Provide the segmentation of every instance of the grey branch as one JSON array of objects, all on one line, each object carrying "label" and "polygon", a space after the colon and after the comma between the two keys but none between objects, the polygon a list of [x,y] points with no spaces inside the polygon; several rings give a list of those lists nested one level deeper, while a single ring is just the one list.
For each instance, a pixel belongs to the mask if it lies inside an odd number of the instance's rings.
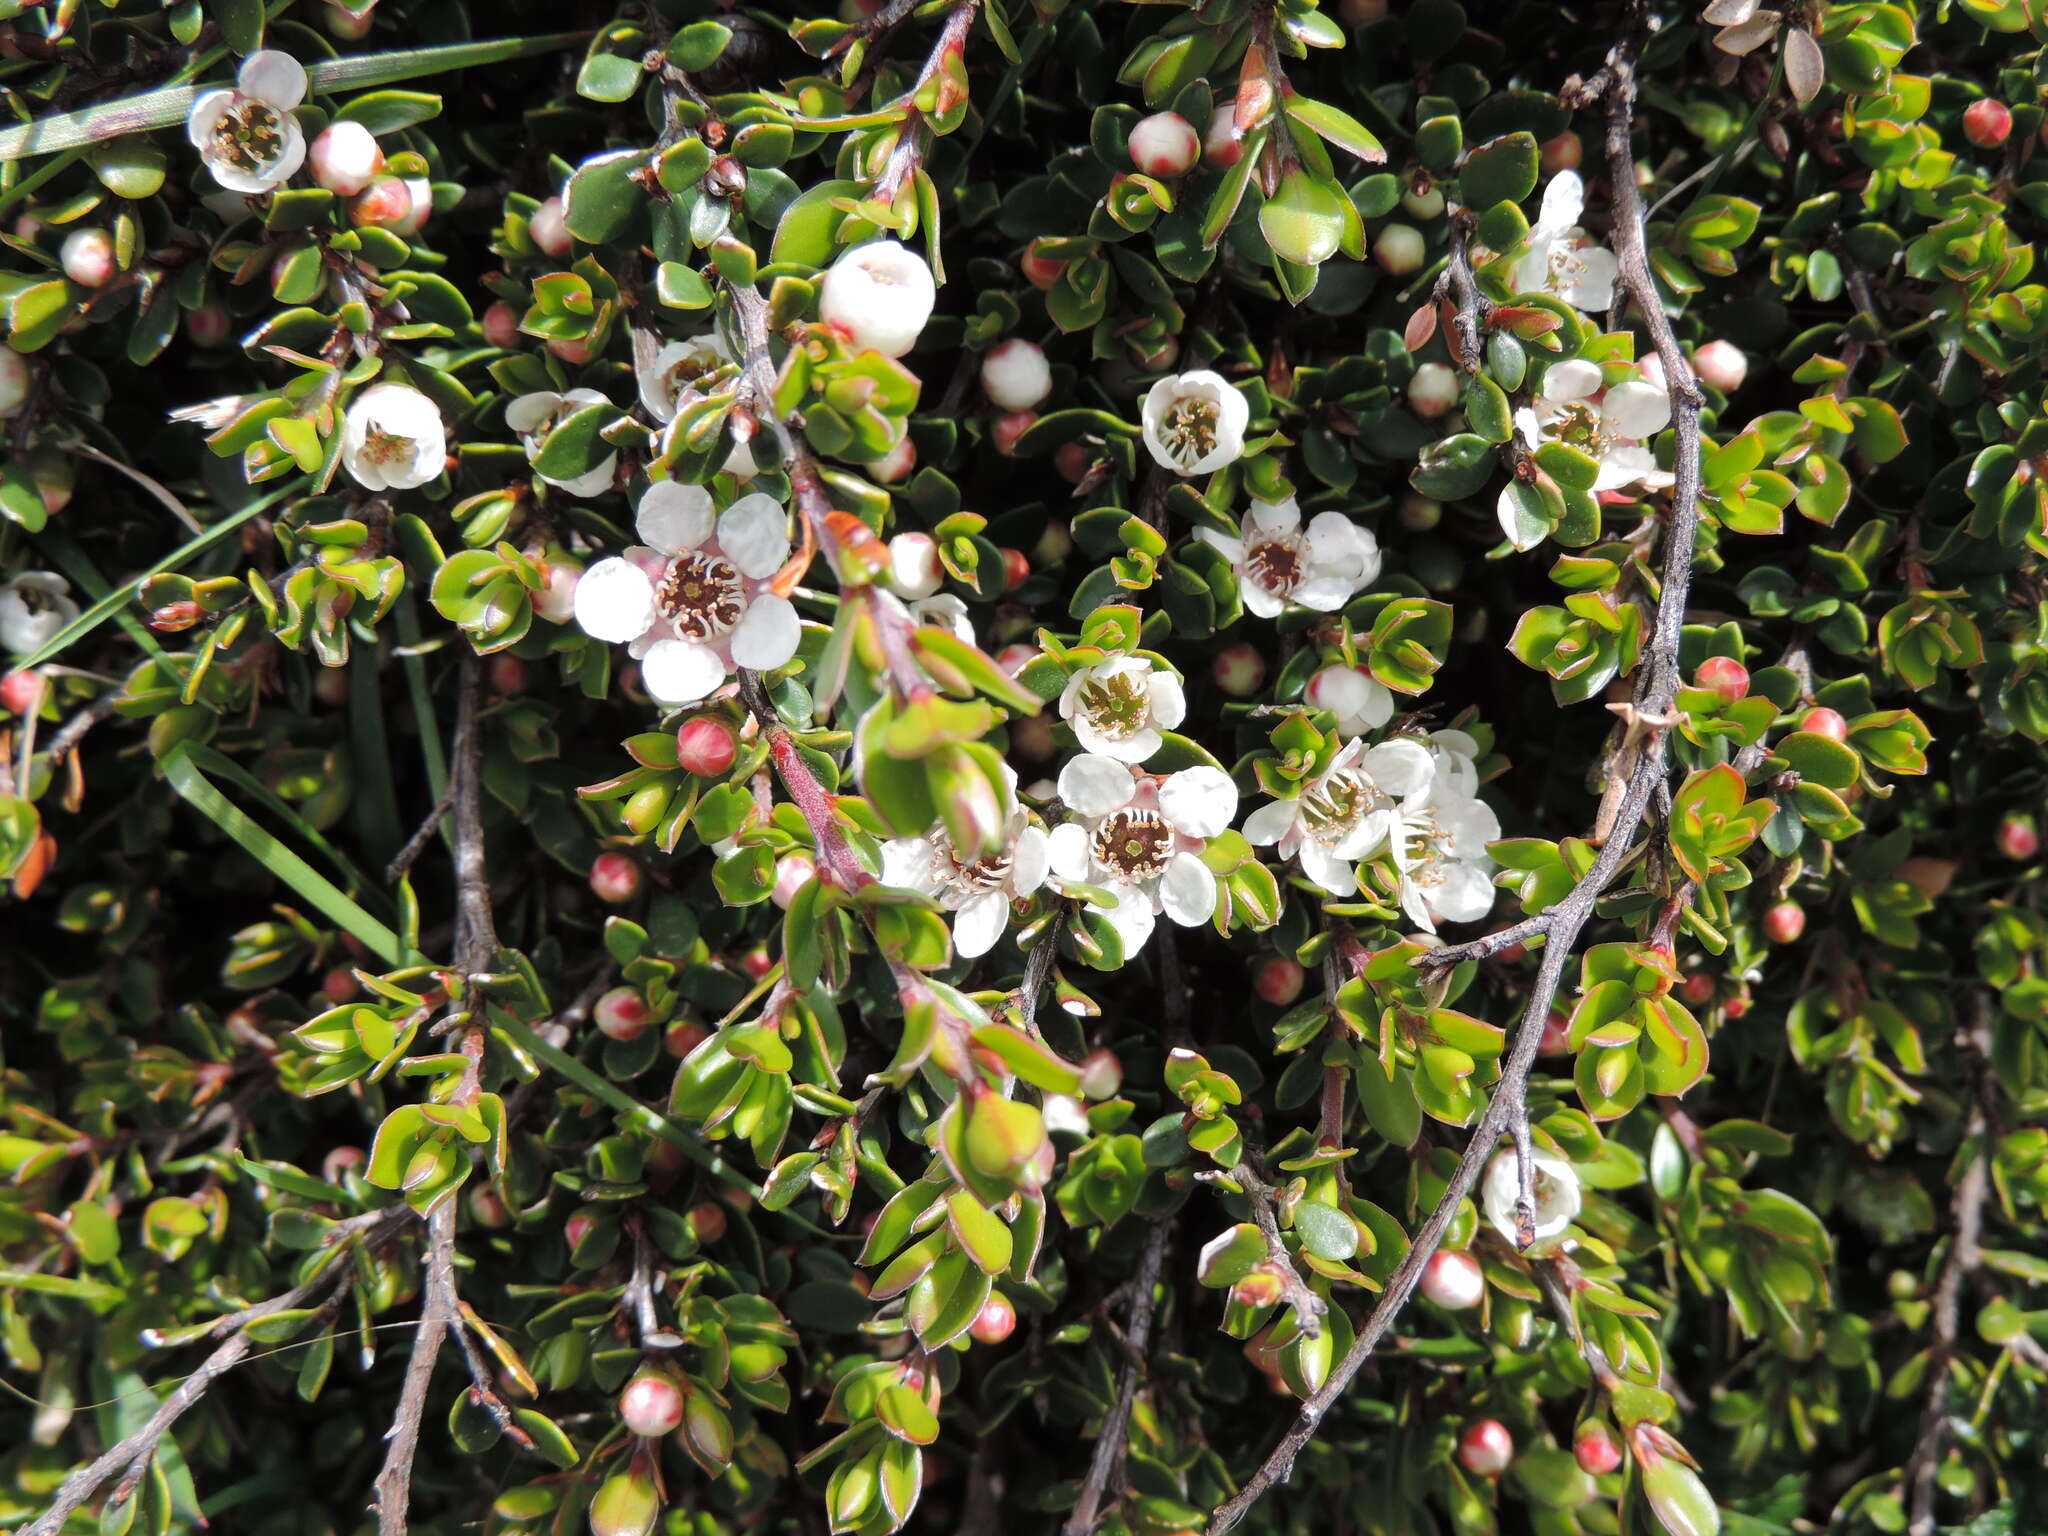
[{"label": "grey branch", "polygon": [[[1615,771],[1626,779],[1609,835],[1594,863],[1571,892],[1547,912],[1504,932],[1543,933],[1547,939],[1530,997],[1502,1066],[1501,1076],[1438,1205],[1425,1221],[1352,1346],[1303,1405],[1296,1421],[1241,1491],[1215,1511],[1207,1536],[1227,1533],[1271,1487],[1287,1478],[1297,1457],[1393,1324],[1501,1136],[1524,1114],[1524,1096],[1544,1025],[1576,942],[1601,896],[1620,872],[1655,791],[1665,780],[1665,731],[1679,683],[1678,653],[1696,545],[1700,480],[1700,393],[1657,294],[1647,255],[1641,202],[1633,174],[1632,125],[1636,99],[1634,67],[1640,38],[1632,32],[1616,45],[1603,72],[1607,112],[1606,150],[1615,206],[1614,235],[1624,291],[1638,309],[1664,366],[1675,431],[1674,473],[1657,612],[1650,642],[1637,675],[1633,708],[1646,727],[1630,762],[1616,762]],[[1417,964],[1440,968],[1455,951],[1438,950],[1421,956]]]},{"label": "grey branch", "polygon": [[1062,1529],[1064,1536],[1091,1536],[1107,1490],[1122,1485],[1130,1420],[1151,1332],[1157,1288],[1170,1228],[1164,1220],[1151,1227],[1142,1250],[1126,1337],[1126,1357],[1119,1373],[1116,1401],[1104,1421],[1078,1501]]}]

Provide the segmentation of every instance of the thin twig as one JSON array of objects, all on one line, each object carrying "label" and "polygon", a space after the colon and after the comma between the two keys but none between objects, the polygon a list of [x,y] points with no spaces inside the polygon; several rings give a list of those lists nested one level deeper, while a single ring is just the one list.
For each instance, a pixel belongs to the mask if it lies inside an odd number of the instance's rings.
[{"label": "thin twig", "polygon": [[1909,1536],[1932,1536],[1936,1529],[1936,1473],[1953,1427],[1947,1409],[1951,1370],[1961,1339],[1961,1300],[1964,1287],[1981,1262],[1980,1240],[1989,1185],[1989,1163],[1995,1088],[1988,1063],[1992,1036],[1989,999],[1981,991],[1972,1000],[1973,1018],[1958,1036],[1972,1093],[1963,1140],[1976,1146],[1951,1198],[1953,1237],[1934,1292],[1931,1313],[1932,1341],[1925,1370],[1925,1396],[1916,1442],[1902,1475],[1910,1499]]},{"label": "thin twig", "polygon": [[1310,1339],[1319,1336],[1327,1305],[1299,1274],[1285,1245],[1277,1222],[1281,1191],[1261,1177],[1248,1160],[1241,1160],[1228,1171],[1227,1177],[1240,1186],[1253,1211],[1254,1220],[1266,1243],[1268,1267],[1278,1274],[1283,1284],[1279,1302],[1293,1309],[1301,1332]]},{"label": "thin twig", "polygon": [[[21,1528],[17,1536],[55,1536],[110,1477],[123,1472],[123,1480],[114,1497],[117,1503],[132,1486],[173,1424],[203,1397],[213,1383],[243,1361],[254,1345],[245,1325],[276,1313],[294,1308],[326,1284],[332,1287],[335,1301],[353,1279],[353,1269],[346,1263],[326,1266],[299,1287],[218,1320],[207,1333],[214,1336],[232,1330],[229,1337],[168,1395],[146,1422],[86,1466],[68,1476],[41,1517]],[[328,1236],[331,1243],[364,1235],[407,1214],[403,1206],[369,1213],[341,1224]]]},{"label": "thin twig", "polygon": [[[406,1536],[412,1472],[433,1371],[448,1330],[456,1324],[452,1290],[431,1280],[431,1265],[396,1415],[387,1434],[388,1452],[374,1485],[379,1536]],[[427,1220],[430,1256],[437,1244],[453,1246],[455,1203],[453,1196],[443,1199]]]},{"label": "thin twig", "polygon": [[398,853],[390,861],[385,871],[385,879],[388,884],[396,884],[408,872],[440,827],[442,820],[453,806],[457,790],[457,782],[451,778],[438,801]]},{"label": "thin twig", "polygon": [[[1577,938],[1593,914],[1596,902],[1622,868],[1657,786],[1664,782],[1666,731],[1679,681],[1678,653],[1697,537],[1700,472],[1699,391],[1657,294],[1647,254],[1641,201],[1633,177],[1632,126],[1636,100],[1635,61],[1641,38],[1632,31],[1613,48],[1604,75],[1608,119],[1606,148],[1615,207],[1614,237],[1623,287],[1638,309],[1664,365],[1675,434],[1672,490],[1656,619],[1637,677],[1629,736],[1636,740],[1609,838],[1577,887],[1541,917],[1547,941],[1535,980],[1496,1085],[1439,1203],[1424,1223],[1354,1342],[1321,1387],[1305,1401],[1293,1426],[1240,1492],[1215,1511],[1207,1536],[1224,1536],[1272,1486],[1288,1477],[1296,1458],[1386,1334],[1502,1135],[1525,1113],[1524,1096],[1540,1038]],[[1417,964],[1438,969],[1445,950],[1420,956]]]},{"label": "thin twig", "polygon": [[125,476],[148,493],[194,534],[204,534],[205,528],[174,494],[152,477],[126,464],[83,441],[71,445],[69,451],[110,468]]},{"label": "thin twig", "polygon": [[1119,1373],[1116,1400],[1100,1431],[1078,1501],[1062,1528],[1064,1536],[1091,1536],[1106,1491],[1122,1485],[1127,1451],[1129,1426],[1151,1333],[1159,1278],[1169,1235],[1169,1225],[1163,1220],[1153,1226],[1146,1237],[1135,1282],[1129,1325],[1126,1331],[1127,1354]]}]

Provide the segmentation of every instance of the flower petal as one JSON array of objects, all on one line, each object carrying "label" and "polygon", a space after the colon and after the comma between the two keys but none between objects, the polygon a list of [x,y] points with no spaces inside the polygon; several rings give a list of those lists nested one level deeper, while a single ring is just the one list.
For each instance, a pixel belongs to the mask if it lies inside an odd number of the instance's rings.
[{"label": "flower petal", "polygon": [[613,557],[599,561],[580,576],[573,597],[573,614],[579,626],[594,638],[613,643],[624,643],[641,635],[656,618],[654,586],[639,568],[623,558]]},{"label": "flower petal", "polygon": [[1089,837],[1086,827],[1078,822],[1068,821],[1048,833],[1047,848],[1049,866],[1055,876],[1064,881],[1085,883],[1090,881]]},{"label": "flower petal", "polygon": [[204,151],[212,141],[220,118],[232,107],[236,94],[232,89],[223,88],[207,92],[198,97],[191,108],[187,121],[188,139],[194,147]]},{"label": "flower petal", "polygon": [[1607,391],[1602,403],[1602,413],[1606,424],[1623,437],[1640,440],[1651,436],[1669,425],[1671,418],[1670,398],[1666,392],[1639,380],[1630,380],[1614,386]]},{"label": "flower petal", "polygon": [[1400,797],[1412,794],[1426,787],[1433,777],[1434,765],[1428,750],[1421,742],[1407,737],[1373,747],[1365,753],[1362,760],[1364,769],[1386,793]]},{"label": "flower petal", "polygon": [[1161,812],[1172,826],[1187,835],[1206,839],[1220,835],[1235,818],[1239,799],[1237,788],[1229,776],[1216,767],[1198,766],[1170,774],[1160,786],[1158,795]]},{"label": "flower petal", "polygon": [[1279,843],[1295,828],[1298,812],[1298,803],[1291,800],[1275,800],[1257,808],[1247,816],[1242,831],[1247,840],[1255,846],[1271,846]]},{"label": "flower petal", "polygon": [[1077,814],[1087,817],[1105,816],[1129,803],[1135,791],[1135,780],[1130,770],[1124,763],[1102,755],[1083,753],[1070,760],[1061,770],[1058,780],[1059,798]]},{"label": "flower petal", "polygon": [[636,513],[636,531],[643,542],[663,554],[671,556],[696,548],[710,536],[715,519],[711,495],[703,487],[672,480],[653,482],[643,496]]},{"label": "flower petal", "polygon": [[750,493],[729,506],[718,518],[718,542],[723,552],[744,575],[758,580],[770,577],[790,557],[791,545],[787,530],[787,512],[780,502],[765,493]]},{"label": "flower petal", "polygon": [[1180,679],[1169,671],[1153,671],[1146,682],[1150,703],[1151,724],[1169,730],[1180,724],[1186,713],[1185,693]]},{"label": "flower petal", "polygon": [[237,85],[241,92],[281,111],[289,111],[304,101],[309,79],[304,66],[291,55],[275,49],[265,49],[249,55],[238,72]]},{"label": "flower petal", "polygon": [[1105,915],[1123,943],[1127,959],[1137,953],[1149,939],[1156,922],[1150,898],[1137,889],[1125,888],[1119,891],[1117,905]]},{"label": "flower petal", "polygon": [[1011,867],[1004,886],[1011,898],[1031,895],[1044,884],[1049,866],[1048,834],[1037,825],[1026,825],[1018,832],[1012,850]]},{"label": "flower petal", "polygon": [[1194,927],[1206,924],[1214,913],[1216,892],[1215,876],[1195,854],[1182,851],[1170,856],[1160,882],[1159,896],[1166,914],[1181,926]]},{"label": "flower petal", "polygon": [[771,671],[784,665],[794,656],[801,638],[801,621],[790,601],[770,593],[764,593],[755,597],[732,635],[730,649],[735,664],[758,671]]},{"label": "flower petal", "polygon": [[999,891],[982,892],[960,907],[954,920],[953,937],[956,953],[963,958],[978,957],[993,948],[1004,932],[1009,914],[1009,903]]},{"label": "flower petal", "polygon": [[1580,357],[1551,364],[1544,373],[1539,393],[1545,401],[1566,402],[1589,399],[1599,392],[1603,381],[1600,366]]},{"label": "flower petal", "polygon": [[1352,865],[1334,856],[1329,849],[1312,839],[1305,839],[1297,851],[1297,858],[1303,873],[1320,888],[1334,896],[1348,897],[1357,894],[1357,882]]},{"label": "flower petal", "polygon": [[1584,210],[1584,188],[1582,178],[1573,170],[1562,170],[1552,178],[1545,190],[1537,225],[1538,230],[1553,236],[1569,230],[1578,224]]},{"label": "flower petal", "polygon": [[707,696],[723,684],[726,676],[725,663],[714,650],[697,642],[663,638],[649,648],[641,662],[643,683],[652,697],[663,704],[692,703]]}]

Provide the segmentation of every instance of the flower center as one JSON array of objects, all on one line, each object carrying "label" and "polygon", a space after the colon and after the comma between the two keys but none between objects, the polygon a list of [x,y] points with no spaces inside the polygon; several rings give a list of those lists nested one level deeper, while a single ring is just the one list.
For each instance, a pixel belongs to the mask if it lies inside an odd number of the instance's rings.
[{"label": "flower center", "polygon": [[274,160],[282,148],[283,132],[279,114],[266,104],[250,98],[239,97],[215,122],[211,138],[215,156],[243,171],[254,172]]},{"label": "flower center", "polygon": [[1442,884],[1447,864],[1451,861],[1451,839],[1432,806],[1417,810],[1405,810],[1400,820],[1399,862],[1403,876],[1412,884],[1423,887],[1433,887]]},{"label": "flower center", "polygon": [[1558,406],[1558,414],[1546,430],[1548,437],[1578,446],[1596,458],[1603,457],[1612,444],[1612,436],[1604,431],[1601,413],[1594,403],[1584,400],[1573,400]]},{"label": "flower center", "polygon": [[1386,804],[1387,800],[1369,776],[1355,769],[1343,769],[1328,776],[1323,783],[1301,796],[1300,816],[1309,835],[1322,844],[1334,847],[1358,828],[1368,814]]},{"label": "flower center", "polygon": [[1276,539],[1247,546],[1245,558],[1246,568],[1256,582],[1269,592],[1282,597],[1290,593],[1304,576],[1304,564],[1298,539]]},{"label": "flower center", "polygon": [[373,423],[367,428],[361,456],[366,462],[381,468],[408,461],[412,458],[416,446],[413,438],[387,430]]},{"label": "flower center", "polygon": [[1128,673],[1119,673],[1106,678],[1092,680],[1081,689],[1077,699],[1090,723],[1100,735],[1111,740],[1128,740],[1148,726],[1151,710],[1150,694],[1139,679]]},{"label": "flower center", "polygon": [[1567,237],[1551,241],[1548,253],[1548,264],[1550,275],[1549,288],[1554,292],[1576,285],[1588,275],[1589,265],[1582,253],[1582,243],[1576,239]]},{"label": "flower center", "polygon": [[1123,882],[1135,882],[1162,874],[1173,851],[1174,833],[1158,812],[1141,809],[1121,809],[1100,822],[1090,842],[1094,861]]},{"label": "flower center", "polygon": [[1191,396],[1177,398],[1164,414],[1161,436],[1169,452],[1177,461],[1192,463],[1214,450],[1217,439],[1218,408],[1213,402]]},{"label": "flower center", "polygon": [[670,401],[678,400],[685,391],[692,389],[697,383],[713,373],[721,366],[721,361],[707,348],[697,348],[684,355],[669,367],[663,376],[663,386]]},{"label": "flower center", "polygon": [[746,607],[746,595],[739,572],[725,558],[699,551],[679,556],[671,563],[656,593],[657,606],[680,638],[705,641],[730,631],[739,621]]},{"label": "flower center", "polygon": [[1009,874],[1013,860],[1009,851],[970,861],[962,861],[947,836],[939,834],[932,838],[931,877],[941,893],[962,901],[988,891],[999,889]]}]

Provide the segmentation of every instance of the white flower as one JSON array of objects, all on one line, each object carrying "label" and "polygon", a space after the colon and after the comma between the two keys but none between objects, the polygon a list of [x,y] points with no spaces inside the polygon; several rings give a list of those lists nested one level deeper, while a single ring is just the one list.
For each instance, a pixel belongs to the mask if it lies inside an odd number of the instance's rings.
[{"label": "white flower", "polygon": [[1027,809],[1016,800],[1017,785],[1015,772],[1005,764],[1003,770],[1012,809],[1005,824],[1003,852],[980,859],[963,861],[942,825],[923,836],[891,840],[883,845],[882,879],[886,884],[917,891],[954,915],[953,938],[958,955],[968,959],[987,953],[999,941],[1008,923],[1012,903],[1029,897],[1044,884],[1048,870],[1048,838],[1044,829],[1032,823]]},{"label": "white flower", "polygon": [[1610,308],[1619,267],[1617,257],[1578,227],[1584,204],[1583,182],[1574,170],[1558,172],[1546,189],[1538,221],[1528,237],[1528,253],[1515,265],[1514,284],[1522,292],[1547,292],[1582,311],[1603,311]]},{"label": "white flower", "polygon": [[[1593,494],[1630,487],[1659,488],[1674,483],[1670,472],[1660,469],[1645,441],[1670,424],[1671,410],[1668,393],[1638,378],[1605,387],[1600,366],[1582,358],[1551,364],[1545,371],[1535,403],[1514,413],[1517,432],[1531,451],[1550,441],[1565,442],[1598,461]],[[1504,533],[1517,549],[1529,549],[1542,540],[1545,530],[1522,520],[1512,481],[1500,494],[1496,511]]]},{"label": "white flower", "polygon": [[1136,773],[1124,762],[1093,754],[1081,754],[1065,765],[1058,780],[1058,794],[1073,816],[1050,833],[1048,848],[1052,873],[1059,882],[1104,887],[1117,899],[1107,918],[1122,939],[1127,955],[1143,947],[1161,911],[1181,926],[1200,926],[1213,916],[1216,878],[1199,857],[1202,840],[1221,834],[1235,817],[1239,794],[1227,774],[1207,766],[1183,769],[1161,780]]},{"label": "white flower", "polygon": [[977,642],[966,601],[954,595],[941,593],[929,597],[913,600],[905,605],[912,618],[920,625],[929,625],[946,630],[970,645]]},{"label": "white flower", "polygon": [[1290,603],[1321,612],[1337,611],[1380,572],[1381,556],[1375,536],[1334,510],[1317,514],[1303,530],[1298,502],[1291,497],[1277,504],[1254,500],[1240,527],[1240,537],[1233,538],[1206,527],[1196,529],[1196,536],[1221,551],[1235,567],[1244,604],[1256,617],[1275,617]]},{"label": "white flower", "polygon": [[[1535,1151],[1531,1157],[1531,1193],[1534,1239],[1540,1241],[1562,1234],[1582,1208],[1580,1182],[1572,1164],[1554,1155]],[[1517,1152],[1511,1147],[1498,1152],[1488,1165],[1483,1187],[1483,1204],[1488,1221],[1513,1245],[1517,1245],[1516,1207],[1521,1192]]]},{"label": "white flower", "polygon": [[1216,373],[1205,369],[1164,377],[1151,386],[1144,399],[1142,413],[1144,441],[1156,462],[1184,476],[1205,474],[1229,464],[1242,455],[1250,408],[1244,396]]},{"label": "white flower", "polygon": [[930,535],[919,532],[906,532],[893,536],[888,543],[889,565],[885,580],[891,591],[904,600],[926,599],[939,591],[947,574],[941,561],[935,540]]},{"label": "white flower", "polygon": [[1375,853],[1387,844],[1400,800],[1427,791],[1434,771],[1428,748],[1410,737],[1368,748],[1359,739],[1347,743],[1297,798],[1276,800],[1254,811],[1246,820],[1243,834],[1256,846],[1274,846],[1281,858],[1296,858],[1305,876],[1333,896],[1348,897],[1358,892],[1354,863]]},{"label": "white flower", "polygon": [[1502,835],[1497,815],[1486,803],[1460,787],[1460,776],[1471,772],[1470,759],[1448,754],[1436,760],[1436,773],[1427,791],[1404,801],[1394,812],[1388,834],[1399,873],[1399,896],[1404,913],[1416,926],[1434,933],[1438,922],[1474,922],[1491,911],[1495,896],[1488,845]]},{"label": "white flower", "polygon": [[1030,411],[1043,401],[1052,390],[1052,377],[1045,351],[1035,344],[1022,338],[1011,338],[999,343],[987,353],[981,364],[980,375],[984,392],[992,404],[1005,412]]},{"label": "white flower", "polygon": [[427,484],[443,471],[447,453],[445,428],[439,410],[427,396],[408,386],[389,382],[372,384],[353,399],[345,415],[342,437],[342,458],[351,475],[368,490],[406,489]]},{"label": "white flower", "polygon": [[1480,749],[1476,740],[1465,732],[1454,729],[1442,729],[1430,733],[1427,740],[1434,766],[1434,784],[1452,786],[1459,793],[1468,797],[1476,794],[1479,782],[1476,764]]},{"label": "white flower", "polygon": [[[637,372],[638,395],[643,406],[657,423],[673,423],[682,405],[703,395],[702,382],[718,370],[731,367],[736,361],[723,339],[714,333],[686,340],[665,342]],[[748,442],[736,441],[721,469],[739,480],[750,480],[759,472]],[[664,452],[673,445],[665,439],[663,444]]]},{"label": "white flower", "polygon": [[1338,734],[1346,738],[1354,737],[1384,725],[1393,715],[1394,703],[1392,692],[1374,679],[1365,667],[1334,664],[1315,673],[1305,686],[1303,698],[1312,708],[1331,711],[1335,715]]},{"label": "white flower", "polygon": [[16,654],[26,654],[38,648],[80,615],[78,605],[69,597],[70,585],[62,576],[46,571],[22,571],[0,586],[0,648]]},{"label": "white flower", "polygon": [[[605,394],[590,388],[577,388],[564,393],[541,391],[521,395],[507,404],[505,414],[507,425],[521,438],[529,464],[537,460],[551,432],[561,421],[583,406],[609,402]],[[591,469],[564,481],[543,474],[538,477],[576,497],[586,498],[602,494],[613,486],[618,455],[614,451]]]},{"label": "white flower", "polygon": [[1162,746],[1162,731],[1176,727],[1185,715],[1185,699],[1180,678],[1170,671],[1155,670],[1149,659],[1132,656],[1118,656],[1076,671],[1068,680],[1059,702],[1061,717],[1071,727],[1083,750],[1127,763],[1142,763]]},{"label": "white flower", "polygon": [[238,74],[236,88],[207,91],[196,100],[188,118],[188,137],[219,185],[231,192],[253,195],[267,192],[289,179],[301,167],[307,151],[302,129],[291,113],[306,98],[307,72],[297,60],[278,50],[263,50],[247,56]]},{"label": "white flower", "polygon": [[856,350],[871,349],[888,357],[899,357],[911,349],[929,319],[935,303],[936,285],[925,261],[893,239],[881,238],[845,251],[825,274],[819,292],[819,319],[846,337]]},{"label": "white flower", "polygon": [[579,578],[574,595],[574,615],[580,627],[599,640],[628,643],[631,655],[641,659],[643,680],[651,696],[665,704],[690,704],[714,692],[736,666],[768,672],[787,663],[796,651],[802,627],[793,605],[767,587],[790,554],[786,511],[775,499],[759,492],[745,496],[714,516],[712,498],[702,487],[663,480],[650,487],[641,500],[635,524],[644,544],[596,563]]}]

